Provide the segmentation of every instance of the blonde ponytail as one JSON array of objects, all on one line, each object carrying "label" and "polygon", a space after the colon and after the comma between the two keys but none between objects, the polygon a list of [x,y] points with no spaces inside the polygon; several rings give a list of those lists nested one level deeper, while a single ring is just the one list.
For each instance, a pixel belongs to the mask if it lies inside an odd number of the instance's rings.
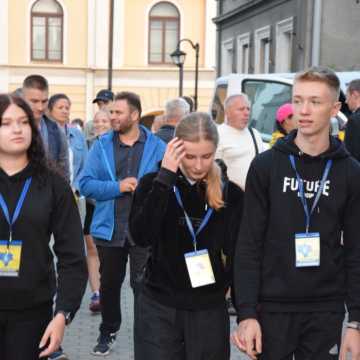
[{"label": "blonde ponytail", "polygon": [[214,162],[207,176],[206,183],[207,181],[207,189],[206,191],[207,201],[211,208],[218,210],[222,208],[226,204],[224,204],[222,188],[221,171],[219,166]]}]

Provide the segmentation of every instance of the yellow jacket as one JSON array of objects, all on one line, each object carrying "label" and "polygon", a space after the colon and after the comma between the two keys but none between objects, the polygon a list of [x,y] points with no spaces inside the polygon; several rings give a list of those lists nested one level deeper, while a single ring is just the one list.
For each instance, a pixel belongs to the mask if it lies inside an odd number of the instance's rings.
[{"label": "yellow jacket", "polygon": [[275,144],[278,139],[284,137],[285,135],[278,130],[277,130],[272,133],[272,137],[270,142],[269,145],[271,147]]}]

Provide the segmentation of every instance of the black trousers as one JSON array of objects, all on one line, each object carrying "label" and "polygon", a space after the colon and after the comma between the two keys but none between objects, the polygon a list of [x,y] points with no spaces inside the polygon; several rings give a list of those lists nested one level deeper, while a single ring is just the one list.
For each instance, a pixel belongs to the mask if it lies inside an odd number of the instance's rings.
[{"label": "black trousers", "polygon": [[333,360],[338,359],[340,349],[342,328],[344,317],[344,313],[338,312],[316,312],[314,313],[262,313],[259,318],[262,331],[263,352],[259,359],[264,360],[298,360]]},{"label": "black trousers", "polygon": [[52,308],[51,303],[35,308],[22,311],[0,311],[0,360],[39,360],[39,355],[41,351],[39,349],[39,344],[47,326],[52,318]]},{"label": "black trousers", "polygon": [[121,312],[121,289],[126,273],[126,265],[129,256],[130,258],[130,284],[136,296],[140,285],[139,280],[148,257],[148,249],[135,246],[117,247],[111,247],[97,246],[100,263],[100,297],[102,321],[99,328],[101,333],[113,333],[118,331],[120,327],[122,319]]},{"label": "black trousers", "polygon": [[230,347],[229,338],[230,326],[228,313],[225,303],[216,308],[208,310],[194,311],[185,311],[165,306],[150,298],[141,292],[137,299],[137,303],[135,316],[134,333],[135,360],[230,360]]}]

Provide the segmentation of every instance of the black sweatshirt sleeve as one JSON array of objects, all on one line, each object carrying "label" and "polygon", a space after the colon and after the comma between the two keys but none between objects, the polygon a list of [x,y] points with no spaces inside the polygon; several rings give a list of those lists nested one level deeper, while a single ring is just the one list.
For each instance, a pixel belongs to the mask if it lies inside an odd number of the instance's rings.
[{"label": "black sweatshirt sleeve", "polygon": [[360,238],[359,225],[360,203],[360,165],[352,159],[347,176],[349,183],[350,192],[344,215],[344,245],[347,286],[347,294],[346,303],[349,314],[349,321],[356,321],[360,322]]},{"label": "black sweatshirt sleeve", "polygon": [[73,317],[80,306],[83,295],[85,291],[87,280],[87,269],[84,248],[84,244],[81,221],[79,213],[74,196],[70,187],[61,179],[56,178],[53,182],[53,192],[54,200],[51,221],[51,230],[54,236],[54,251],[57,257],[57,273],[58,275],[56,305],[55,312],[59,310],[70,312]]},{"label": "black sweatshirt sleeve", "polygon": [[353,157],[355,157],[359,162],[360,160],[360,143],[359,139],[360,133],[360,114],[356,113],[351,115],[346,125],[345,138],[344,142],[347,149]]},{"label": "black sweatshirt sleeve", "polygon": [[175,184],[177,178],[177,174],[164,168],[161,168],[154,178],[154,174],[149,174],[143,177],[136,189],[133,200],[132,208],[130,213],[129,222],[130,231],[132,238],[137,245],[145,247],[153,244],[159,236],[162,226],[164,216],[166,212],[170,192]]},{"label": "black sweatshirt sleeve", "polygon": [[269,206],[268,201],[268,181],[270,172],[268,166],[270,162],[268,158],[269,151],[258,156],[252,163],[249,170],[246,182],[246,186],[243,216],[237,241],[234,262],[234,288],[236,305],[239,321],[250,318],[257,318],[257,313],[256,309],[258,302],[258,298],[260,286],[260,275],[262,246],[267,226]]},{"label": "black sweatshirt sleeve", "polygon": [[233,273],[234,275],[233,266],[236,243],[238,239],[238,234],[242,217],[243,208],[244,202],[244,193],[242,189],[238,186],[230,181],[226,186],[225,191],[225,214],[226,222],[225,241],[223,249],[224,254],[226,257],[226,270],[229,274],[229,285],[232,285],[233,281]]}]

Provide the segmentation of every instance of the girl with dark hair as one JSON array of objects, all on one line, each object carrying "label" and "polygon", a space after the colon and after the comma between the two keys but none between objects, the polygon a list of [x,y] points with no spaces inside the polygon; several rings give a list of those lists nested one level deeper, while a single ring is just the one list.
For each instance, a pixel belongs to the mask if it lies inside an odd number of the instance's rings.
[{"label": "girl with dark hair", "polygon": [[225,295],[231,283],[232,275],[232,256],[242,212],[243,192],[222,173],[214,158],[218,140],[218,135],[216,126],[207,113],[193,113],[184,117],[176,127],[175,137],[167,146],[160,171],[143,177],[135,192],[133,205],[130,217],[130,232],[136,244],[142,246],[151,246],[151,255],[146,268],[142,291],[137,300],[135,309],[135,360],[202,360],[228,360],[230,356],[229,335],[229,318],[226,305]]},{"label": "girl with dark hair", "polygon": [[[86,283],[86,269],[80,220],[72,192],[65,180],[47,167],[42,142],[30,108],[24,100],[13,95],[1,94],[0,99],[0,294],[0,358],[8,360],[23,359],[35,360],[41,357],[45,358],[60,346],[64,332],[65,324],[70,321],[79,307]],[[56,282],[52,253],[49,246],[51,233],[54,235],[54,250],[58,260],[58,277]],[[55,314],[53,320],[53,297],[57,287]]]}]

